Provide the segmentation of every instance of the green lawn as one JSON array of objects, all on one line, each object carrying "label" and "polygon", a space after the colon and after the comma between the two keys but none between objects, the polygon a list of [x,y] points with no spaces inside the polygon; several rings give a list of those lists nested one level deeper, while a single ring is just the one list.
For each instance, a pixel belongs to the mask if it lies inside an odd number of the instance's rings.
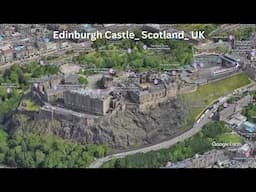
[{"label": "green lawn", "polygon": [[236,89],[246,85],[250,83],[250,81],[247,75],[243,73],[236,75],[223,80],[218,81],[210,84],[204,85],[198,87],[197,91],[191,93],[183,94],[184,98],[191,110],[192,115],[195,120],[197,117],[204,109],[206,107],[220,97],[225,95],[231,92]]},{"label": "green lawn", "polygon": [[24,106],[24,109],[27,111],[39,111],[40,107],[37,105],[32,101],[28,99],[26,99],[22,101]]},{"label": "green lawn", "polygon": [[216,142],[225,143],[242,143],[242,140],[240,136],[236,134],[230,133],[223,133],[225,134],[220,134],[222,135],[218,136],[216,140],[218,141]]}]

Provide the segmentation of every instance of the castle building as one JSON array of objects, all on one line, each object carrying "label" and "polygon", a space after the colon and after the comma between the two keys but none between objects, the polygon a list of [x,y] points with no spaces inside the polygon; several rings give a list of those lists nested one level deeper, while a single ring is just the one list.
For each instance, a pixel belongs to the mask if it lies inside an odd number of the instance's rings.
[{"label": "castle building", "polygon": [[46,76],[36,81],[37,85],[38,84],[37,88],[34,87],[33,90],[38,92],[43,100],[49,102],[54,102],[58,100],[62,100],[64,97],[64,92],[68,90],[71,86],[69,85],[74,85],[78,84],[78,76],[76,75],[70,74],[69,76],[65,77],[61,74],[56,75]]},{"label": "castle building", "polygon": [[91,91],[93,90],[83,89],[76,89],[74,90],[69,90],[65,92],[64,93],[64,105],[68,108],[72,109],[76,111],[81,111],[97,115],[105,115],[110,110],[111,96],[107,94]]},{"label": "castle building", "polygon": [[141,74],[139,80],[137,79],[139,78],[134,78],[134,82],[130,83],[129,87],[135,87],[132,89],[128,89],[127,94],[130,100],[134,103],[138,104],[140,110],[143,110],[155,106],[171,97],[172,97],[176,96],[178,88],[177,84],[173,81],[171,77],[166,74],[161,74],[163,75],[159,76],[157,74],[148,72],[150,73],[145,74]]},{"label": "castle building", "polygon": [[12,46],[8,44],[8,45],[1,46],[0,49],[0,63],[4,63],[13,61],[13,50]]},{"label": "castle building", "polygon": [[250,78],[255,81],[256,79],[256,62],[252,61],[248,61],[248,63],[246,65],[245,71]]},{"label": "castle building", "polygon": [[63,99],[64,95],[63,94],[66,90],[66,89],[62,87],[59,87],[55,89],[48,89],[45,93],[44,97],[46,101],[50,102],[54,102],[58,100]]}]

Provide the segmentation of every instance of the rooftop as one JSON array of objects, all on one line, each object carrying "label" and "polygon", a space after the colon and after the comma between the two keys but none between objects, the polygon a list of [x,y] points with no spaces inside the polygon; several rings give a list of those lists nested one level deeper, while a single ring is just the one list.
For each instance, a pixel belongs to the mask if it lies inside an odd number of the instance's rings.
[{"label": "rooftop", "polygon": [[51,89],[47,89],[45,90],[47,95],[49,96],[58,94],[59,93],[63,93],[66,89],[65,88],[60,86],[57,86]]},{"label": "rooftop", "polygon": [[255,132],[256,126],[256,124],[252,123],[248,121],[245,121],[241,126],[241,128],[243,128],[247,131],[251,133],[254,132]]},{"label": "rooftop", "polygon": [[233,119],[234,118],[241,121],[248,119],[247,118],[239,113],[237,113],[233,115]]},{"label": "rooftop", "polygon": [[233,118],[227,122],[231,125],[235,125],[240,126],[242,122],[239,120],[235,118]]},{"label": "rooftop", "polygon": [[250,150],[250,147],[247,143],[245,144],[238,149],[242,151],[246,151]]},{"label": "rooftop", "polygon": [[65,79],[65,83],[72,83],[70,84],[78,83],[78,75],[76,74],[72,74],[68,75]]}]

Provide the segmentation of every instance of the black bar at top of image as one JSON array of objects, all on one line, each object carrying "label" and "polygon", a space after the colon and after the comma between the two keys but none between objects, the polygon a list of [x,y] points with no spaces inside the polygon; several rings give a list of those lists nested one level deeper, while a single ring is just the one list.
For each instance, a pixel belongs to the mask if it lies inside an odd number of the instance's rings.
[{"label": "black bar at top of image", "polygon": [[243,23],[256,23],[256,17],[254,7],[242,2],[238,3],[236,8],[234,3],[223,4],[225,3],[216,1],[212,2],[206,2],[202,3],[193,1],[189,2],[185,1],[172,1],[171,3],[159,2],[151,2],[136,4],[134,2],[126,1],[122,3],[115,4],[112,2],[101,2],[95,1],[96,5],[90,5],[91,1],[85,4],[74,2],[68,4],[62,3],[61,6],[57,5],[53,6],[53,2],[50,3],[44,2],[40,4],[35,3],[32,6],[24,3],[18,3],[21,5],[16,5],[20,9],[14,10],[11,5],[3,7],[0,12],[0,23],[157,23],[161,24],[168,23]]}]

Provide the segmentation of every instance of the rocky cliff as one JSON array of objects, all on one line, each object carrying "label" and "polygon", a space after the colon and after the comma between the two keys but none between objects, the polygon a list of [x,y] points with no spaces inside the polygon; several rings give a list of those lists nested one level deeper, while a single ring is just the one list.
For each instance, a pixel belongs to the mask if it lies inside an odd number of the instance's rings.
[{"label": "rocky cliff", "polygon": [[125,149],[159,142],[181,131],[181,127],[183,127],[189,114],[188,110],[181,99],[173,99],[168,102],[163,104],[147,112],[139,112],[128,110],[124,111],[120,111],[108,118],[105,117],[97,119],[95,125],[88,127],[83,120],[75,121],[64,119],[52,119],[43,118],[39,119],[27,114],[19,114],[13,115],[6,125],[10,132],[17,134],[29,131],[34,131],[42,133],[54,134],[62,137],[66,139],[71,139],[83,143],[107,144],[116,149]]}]

